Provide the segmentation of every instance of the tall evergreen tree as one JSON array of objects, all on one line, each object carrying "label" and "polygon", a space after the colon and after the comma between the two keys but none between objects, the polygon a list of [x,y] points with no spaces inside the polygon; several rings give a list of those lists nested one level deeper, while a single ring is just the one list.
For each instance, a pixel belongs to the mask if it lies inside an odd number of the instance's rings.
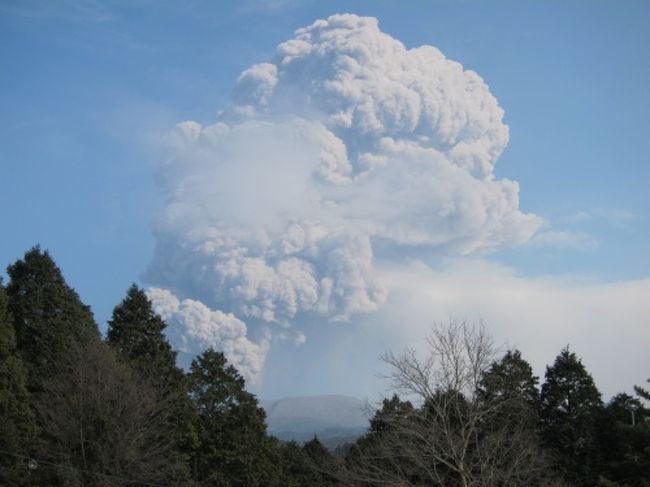
[{"label": "tall evergreen tree", "polygon": [[195,478],[200,485],[237,486],[260,486],[274,485],[278,480],[281,466],[272,462],[269,439],[266,433],[265,412],[258,404],[255,396],[245,390],[245,381],[233,366],[228,364],[223,354],[209,348],[192,362],[189,376],[191,384],[191,395],[198,413],[198,431],[199,443],[193,463]]},{"label": "tall evergreen tree", "polygon": [[10,281],[6,289],[9,300],[9,309],[14,318],[18,349],[28,370],[28,388],[33,391],[38,391],[40,383],[55,374],[58,367],[70,352],[71,345],[90,339],[99,339],[99,334],[90,308],[82,303],[75,291],[67,285],[60,271],[47,251],[42,251],[38,246],[27,251],[23,259],[6,268]]},{"label": "tall evergreen tree", "polygon": [[[377,410],[370,420],[370,427],[368,432],[351,445],[345,456],[343,468],[337,473],[343,485],[377,485],[387,481],[394,481],[396,486],[402,481],[408,482],[407,485],[417,485],[422,482],[417,465],[403,447],[401,439],[403,431],[408,428],[417,421],[418,412],[409,401],[402,401],[396,393],[390,399],[384,398],[381,409]],[[409,438],[408,442],[413,443]]]},{"label": "tall evergreen tree", "polygon": [[370,419],[370,429],[368,433],[365,437],[368,440],[372,441],[372,438],[380,435],[386,432],[396,425],[397,420],[406,418],[413,415],[414,409],[412,405],[409,401],[402,401],[397,394],[393,394],[391,399],[384,398],[381,409],[376,411],[375,415]]},{"label": "tall evergreen tree", "polygon": [[552,366],[547,367],[544,384],[541,389],[540,402],[540,416],[544,444],[556,453],[557,465],[565,479],[573,485],[580,486],[590,486],[596,483],[598,465],[596,441],[596,422],[602,406],[601,396],[592,378],[578,357],[566,347],[560,352]]},{"label": "tall evergreen tree", "polygon": [[122,302],[114,308],[112,319],[108,322],[107,343],[112,346],[122,358],[135,363],[136,368],[148,373],[153,371],[158,376],[174,376],[179,374],[176,364],[176,356],[163,332],[167,325],[162,318],[154,312],[150,301],[142,289],[132,284]]},{"label": "tall evergreen tree", "polygon": [[599,444],[600,462],[599,472],[602,484],[606,486],[608,480],[612,485],[631,486],[638,486],[650,485],[650,425],[647,421],[650,417],[650,411],[644,408],[640,400],[623,393],[613,397],[606,406],[598,422],[597,435]]},{"label": "tall evergreen tree", "polygon": [[315,487],[328,485],[323,473],[308,453],[293,440],[279,446],[282,464],[282,474],[281,485],[288,487],[304,487],[311,486]]},{"label": "tall evergreen tree", "polygon": [[498,409],[498,413],[492,419],[493,426],[497,428],[526,428],[532,431],[536,429],[538,418],[537,414],[539,403],[538,377],[534,376],[531,365],[521,357],[521,353],[517,350],[509,350],[499,361],[495,361],[483,375],[479,388],[479,400],[491,402]]},{"label": "tall evergreen tree", "polygon": [[108,323],[107,342],[125,362],[137,371],[153,386],[164,392],[165,399],[172,411],[175,425],[174,439],[177,455],[177,469],[174,481],[189,479],[190,471],[189,461],[190,453],[196,445],[196,436],[194,428],[194,410],[188,395],[188,383],[184,373],[176,364],[176,355],[164,334],[167,324],[154,312],[150,301],[142,289],[132,284],[122,302],[114,309],[112,318]]},{"label": "tall evergreen tree", "polygon": [[0,279],[0,485],[13,485],[18,486],[27,484],[29,475],[28,464],[28,456],[34,444],[36,433],[35,421],[30,408],[28,394],[26,386],[26,372],[21,360],[17,354],[14,327],[12,318],[7,308],[7,297]]},{"label": "tall evergreen tree", "polygon": [[327,448],[318,439],[316,435],[314,438],[304,444],[303,451],[311,461],[316,475],[315,482],[310,485],[319,486],[337,485],[336,479],[332,474],[334,469],[336,468],[333,456]]},{"label": "tall evergreen tree", "polygon": [[499,361],[493,363],[483,376],[481,383],[481,388],[482,396],[486,396],[492,398],[502,398],[506,400],[518,399],[532,408],[537,408],[539,400],[539,391],[537,385],[539,381],[538,377],[534,376],[532,368],[528,362],[523,359],[519,350],[509,350]]}]

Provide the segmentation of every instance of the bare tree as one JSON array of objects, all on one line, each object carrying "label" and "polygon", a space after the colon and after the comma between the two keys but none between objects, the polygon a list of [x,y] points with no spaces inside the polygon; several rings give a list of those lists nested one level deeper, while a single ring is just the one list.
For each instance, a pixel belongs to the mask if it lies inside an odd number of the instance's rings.
[{"label": "bare tree", "polygon": [[422,358],[411,348],[397,356],[390,351],[381,358],[391,368],[386,378],[395,391],[412,400],[416,407],[395,407],[382,411],[382,427],[372,432],[360,443],[341,470],[341,479],[348,485],[387,485],[396,486],[431,485],[484,487],[514,485],[540,485],[546,464],[537,443],[535,432],[511,404],[516,398],[502,396],[492,397],[481,394],[481,382],[485,372],[495,359],[497,350],[482,324],[475,325],[453,321],[447,324],[435,326],[427,339],[427,354]]},{"label": "bare tree", "polygon": [[113,351],[103,343],[93,340],[77,346],[71,358],[59,374],[46,384],[37,404],[37,409],[46,440],[41,455],[44,460],[42,468],[47,470],[66,485],[121,486],[132,485],[157,485],[169,471],[172,446],[168,408],[164,392],[153,388],[125,364],[118,360]]}]

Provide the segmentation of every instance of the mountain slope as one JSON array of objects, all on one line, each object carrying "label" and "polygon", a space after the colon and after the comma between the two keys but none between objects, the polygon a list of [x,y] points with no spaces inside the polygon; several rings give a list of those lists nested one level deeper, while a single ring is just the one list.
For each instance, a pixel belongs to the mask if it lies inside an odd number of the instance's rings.
[{"label": "mountain slope", "polygon": [[283,440],[307,441],[315,435],[328,447],[333,448],[347,441],[351,441],[364,433],[368,427],[368,410],[366,402],[349,396],[335,395],[286,398],[272,401],[259,401],[267,414],[267,421],[269,433]]}]

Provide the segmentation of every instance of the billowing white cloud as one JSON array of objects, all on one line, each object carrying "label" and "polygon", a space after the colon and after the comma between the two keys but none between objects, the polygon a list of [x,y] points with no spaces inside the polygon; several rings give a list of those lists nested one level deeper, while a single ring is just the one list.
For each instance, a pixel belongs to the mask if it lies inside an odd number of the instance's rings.
[{"label": "billowing white cloud", "polygon": [[503,111],[481,78],[429,45],[408,50],[402,43],[379,30],[376,19],[351,15],[336,15],[296,31],[294,38],[279,45],[271,61],[247,68],[238,79],[231,103],[213,124],[203,125],[190,120],[179,124],[168,140],[169,159],[160,167],[165,206],[155,225],[156,251],[146,277],[150,283],[245,320],[250,325],[273,324],[274,333],[287,333],[299,315],[319,317],[319,321],[347,321],[351,316],[378,310],[387,299],[387,288],[377,272],[375,259],[401,255],[457,256],[490,251],[527,242],[542,223],[537,216],[520,212],[517,182],[495,178],[493,167],[508,141],[508,128],[503,122]]},{"label": "billowing white cloud", "polygon": [[246,336],[247,328],[243,322],[231,314],[211,310],[200,302],[190,299],[179,300],[174,294],[167,290],[158,288],[149,288],[146,293],[152,304],[153,309],[168,323],[168,336],[174,349],[178,351],[181,364],[187,367],[196,354],[211,347],[216,347],[222,351],[230,363],[234,365],[244,377],[255,382],[261,372],[268,349],[268,339],[264,338],[259,344],[249,341]]},{"label": "billowing white cloud", "polygon": [[632,385],[644,383],[649,376],[647,352],[650,347],[650,299],[650,278],[606,282],[599,279],[567,275],[537,276],[521,275],[516,269],[481,258],[448,259],[435,268],[417,260],[406,262],[378,262],[376,268],[388,290],[388,299],[379,311],[356,318],[354,327],[321,327],[314,332],[315,339],[307,341],[299,355],[288,353],[288,347],[279,344],[270,352],[264,382],[259,390],[260,395],[294,394],[301,390],[314,394],[340,393],[373,398],[387,394],[387,383],[376,376],[386,371],[378,356],[389,350],[399,353],[407,346],[423,352],[426,346],[425,338],[435,323],[447,323],[450,319],[483,322],[496,344],[519,349],[543,382],[546,365],[551,364],[562,348],[568,345],[583,361],[606,400],[619,391],[633,392]]}]

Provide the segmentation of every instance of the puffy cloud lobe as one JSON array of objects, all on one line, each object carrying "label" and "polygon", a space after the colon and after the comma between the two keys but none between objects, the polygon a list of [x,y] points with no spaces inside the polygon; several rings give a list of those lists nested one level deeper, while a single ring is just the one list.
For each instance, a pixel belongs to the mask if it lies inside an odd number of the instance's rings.
[{"label": "puffy cloud lobe", "polygon": [[268,348],[268,340],[264,339],[260,344],[247,340],[247,326],[233,315],[212,310],[199,301],[190,299],[180,300],[168,290],[157,288],[149,288],[146,293],[152,303],[153,308],[168,324],[167,334],[175,350],[179,352],[181,361],[186,367],[197,354],[210,347],[222,351],[230,363],[234,365],[244,377],[255,382],[261,372]]},{"label": "puffy cloud lobe", "polygon": [[408,50],[402,43],[379,30],[377,19],[352,15],[335,15],[296,32],[296,37],[280,45],[273,62],[257,65],[244,72],[237,86],[232,113],[261,115],[287,112],[310,119],[319,113],[325,125],[352,146],[362,140],[364,148],[373,151],[375,143],[383,137],[412,140],[424,147],[434,148],[444,153],[454,162],[482,178],[491,178],[493,165],[508,142],[508,127],[502,123],[503,112],[481,78],[473,71],[464,70],[459,63],[449,60],[435,47],[425,46]]},{"label": "puffy cloud lobe", "polygon": [[238,79],[230,105],[211,126],[189,121],[181,123],[169,138],[169,158],[160,168],[166,206],[153,227],[157,241],[154,259],[147,272],[148,282],[245,318],[249,325],[277,323],[275,334],[290,334],[291,323],[302,313],[318,315],[330,320],[348,320],[353,314],[377,311],[388,295],[375,269],[375,254],[381,251],[383,259],[425,252],[429,255],[469,255],[527,242],[540,225],[540,218],[520,212],[517,182],[494,179],[494,164],[508,142],[508,127],[502,122],[503,112],[481,78],[428,45],[411,50],[379,30],[376,19],[337,14],[296,32],[295,37],[279,46],[272,61],[247,68]]},{"label": "puffy cloud lobe", "polygon": [[158,284],[174,288],[180,286],[184,292],[214,305],[230,309],[243,316],[284,325],[298,313],[308,311],[329,315],[334,319],[345,320],[353,313],[374,311],[384,300],[386,291],[374,275],[372,264],[372,249],[368,237],[331,234],[320,225],[305,223],[291,223],[282,235],[271,237],[265,233],[245,233],[227,228],[207,228],[180,235],[166,235],[166,248],[158,247],[155,270],[150,270],[150,275]]}]

